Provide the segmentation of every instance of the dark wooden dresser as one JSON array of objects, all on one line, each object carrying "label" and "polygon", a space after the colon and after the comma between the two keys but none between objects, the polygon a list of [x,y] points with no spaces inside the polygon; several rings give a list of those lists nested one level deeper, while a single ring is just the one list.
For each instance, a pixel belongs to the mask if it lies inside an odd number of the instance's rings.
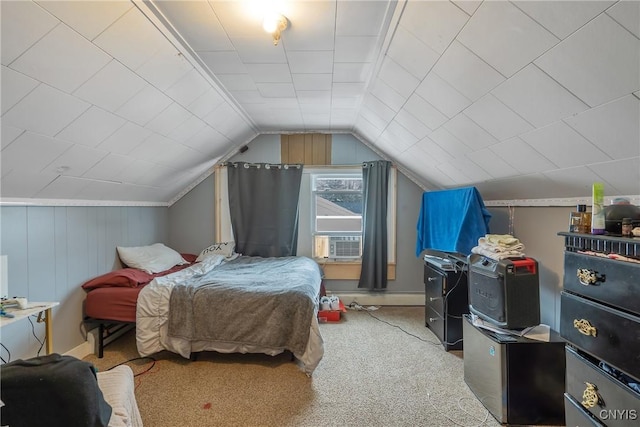
[{"label": "dark wooden dresser", "polygon": [[467,265],[466,257],[462,254],[433,251],[429,251],[424,259],[425,311],[425,326],[431,329],[441,342],[445,350],[462,350],[463,344],[462,315],[469,312],[468,299],[468,288]]},{"label": "dark wooden dresser", "polygon": [[566,364],[565,416],[567,426],[640,426],[640,264],[613,258],[619,256],[640,259],[640,238],[630,238],[561,232],[565,240],[563,291],[561,295],[560,335],[568,342],[565,348]]}]

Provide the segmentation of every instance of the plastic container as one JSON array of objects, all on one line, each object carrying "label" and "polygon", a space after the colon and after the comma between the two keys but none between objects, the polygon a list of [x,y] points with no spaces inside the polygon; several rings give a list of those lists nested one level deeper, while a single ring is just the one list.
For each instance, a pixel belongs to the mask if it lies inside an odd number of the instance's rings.
[{"label": "plastic container", "polygon": [[592,210],[591,229],[591,233],[596,235],[605,234],[605,224],[604,201],[604,184],[600,182],[594,182],[592,188]]},{"label": "plastic container", "polygon": [[343,303],[343,302],[339,300],[339,305],[338,309],[334,310],[318,310],[318,320],[320,323],[333,322],[340,322],[342,313],[346,312],[346,308]]}]

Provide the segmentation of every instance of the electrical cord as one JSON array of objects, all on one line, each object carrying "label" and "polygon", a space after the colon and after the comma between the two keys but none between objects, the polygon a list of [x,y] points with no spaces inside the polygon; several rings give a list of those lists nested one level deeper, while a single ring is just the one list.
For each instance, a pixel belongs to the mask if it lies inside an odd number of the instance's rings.
[{"label": "electrical cord", "polygon": [[405,330],[399,326],[391,323],[387,321],[372,315],[370,311],[376,311],[379,307],[372,306],[368,307],[362,306],[355,301],[347,305],[347,308],[357,311],[364,311],[368,314],[373,318],[379,321],[388,325],[399,329],[406,334],[416,338],[421,341],[431,344],[435,346],[440,346],[441,344],[452,345],[456,345],[464,340],[461,338],[453,342],[435,342],[428,340],[424,339]]},{"label": "electrical cord", "polygon": [[45,341],[39,339],[35,332],[35,327],[33,322],[31,319],[31,317],[27,317],[28,320],[31,325],[32,334],[36,340],[40,345],[36,355],[39,357],[42,350],[44,346]]},{"label": "electrical cord", "polygon": [[139,360],[144,360],[148,359],[152,362],[150,366],[145,370],[136,374],[134,374],[134,378],[140,375],[142,375],[148,372],[155,366],[156,360],[155,358],[147,356],[148,357],[138,357],[127,360],[117,364],[105,370],[108,371],[122,365]]},{"label": "electrical cord", "polygon": [[[400,330],[406,334],[415,338],[423,342],[436,346],[440,346],[439,342],[437,343],[420,337],[407,331],[401,327],[371,314],[371,309],[363,306],[354,301],[347,306],[352,309],[358,311],[364,311],[370,316],[379,322],[384,323]],[[375,307],[374,310],[378,308],[379,307]]]},{"label": "electrical cord", "polygon": [[6,360],[2,357],[0,355],[0,359],[1,357],[3,363],[7,363],[11,361],[11,354],[9,350],[4,344],[0,343],[0,345],[6,352],[8,356],[8,359]]},{"label": "electrical cord", "polygon": [[[443,301],[445,306],[446,306],[449,295],[454,291],[461,282],[464,271],[464,269],[459,267],[458,263],[455,264],[454,272],[459,273],[456,282],[452,288],[445,294]],[[455,316],[447,314],[449,317],[458,318],[462,318],[462,316],[458,317],[453,317]],[[460,270],[457,269],[460,268]]]},{"label": "electrical cord", "polygon": [[[447,307],[448,299],[449,295],[458,287],[461,282],[463,274],[466,269],[465,267],[466,265],[461,259],[453,263],[454,272],[459,273],[456,281],[453,287],[444,295],[443,299],[443,303],[444,307]],[[449,318],[457,319],[461,319],[464,317],[461,315],[459,316],[450,314],[447,310],[446,316]],[[454,345],[464,341],[462,338],[452,343],[448,342],[442,342],[442,344],[449,345]]]},{"label": "electrical cord", "polygon": [[[467,426],[466,424],[462,424],[458,422],[442,412],[431,400],[431,396],[429,392],[427,392],[427,399],[435,411],[439,413],[446,418],[452,423],[458,426],[465,427],[480,427],[486,423],[489,417],[489,411],[485,408],[485,416],[483,420],[478,420],[480,424],[475,424],[471,426]],[[470,398],[460,397],[457,403],[459,409],[470,417],[475,418],[474,415],[462,407],[461,402],[463,400],[473,400]]]}]

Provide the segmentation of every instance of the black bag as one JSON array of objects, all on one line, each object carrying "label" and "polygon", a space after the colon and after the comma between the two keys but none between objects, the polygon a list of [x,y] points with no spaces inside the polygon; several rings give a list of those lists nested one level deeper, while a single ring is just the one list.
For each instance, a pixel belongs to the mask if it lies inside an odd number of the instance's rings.
[{"label": "black bag", "polygon": [[111,406],[106,402],[102,393],[98,386],[95,368],[92,364],[70,356],[62,356],[57,353],[45,356],[24,360],[18,360],[0,366],[0,398],[4,404],[0,411],[1,424],[16,427],[56,426],[65,427],[104,427],[108,425],[112,410]]}]

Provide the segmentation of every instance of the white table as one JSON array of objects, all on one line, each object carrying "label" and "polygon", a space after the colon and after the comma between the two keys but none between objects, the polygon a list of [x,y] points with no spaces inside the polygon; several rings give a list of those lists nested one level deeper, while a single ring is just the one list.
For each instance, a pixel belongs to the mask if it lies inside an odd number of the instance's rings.
[{"label": "white table", "polygon": [[29,302],[27,308],[23,309],[15,308],[5,308],[5,312],[13,315],[15,317],[10,317],[0,316],[0,328],[10,324],[27,318],[32,315],[38,315],[37,322],[45,322],[45,335],[46,345],[45,349],[47,354],[53,353],[52,311],[52,308],[59,305],[59,302]]}]

